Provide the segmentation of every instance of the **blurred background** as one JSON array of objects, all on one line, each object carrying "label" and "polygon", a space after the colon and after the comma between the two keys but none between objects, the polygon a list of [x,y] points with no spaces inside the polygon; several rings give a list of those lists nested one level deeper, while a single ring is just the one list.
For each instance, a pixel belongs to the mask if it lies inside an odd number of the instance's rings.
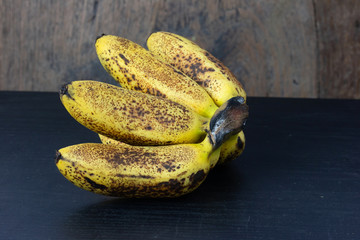
[{"label": "blurred background", "polygon": [[97,58],[94,46],[96,37],[104,33],[125,37],[143,46],[150,33],[157,31],[170,31],[187,37],[209,51],[230,68],[244,86],[249,96],[324,98],[347,98],[360,99],[360,0],[305,0],[299,1],[277,0],[210,0],[206,1],[192,0],[73,0],[58,1],[54,0],[0,0],[0,91],[58,91],[63,83],[80,79],[89,79],[114,83],[102,67]]}]

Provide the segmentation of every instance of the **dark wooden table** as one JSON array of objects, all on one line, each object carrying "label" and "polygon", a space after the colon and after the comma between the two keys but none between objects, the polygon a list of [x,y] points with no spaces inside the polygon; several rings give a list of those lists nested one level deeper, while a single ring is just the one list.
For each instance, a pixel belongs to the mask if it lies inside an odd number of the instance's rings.
[{"label": "dark wooden table", "polygon": [[97,195],[77,188],[65,179],[58,171],[54,162],[55,150],[68,145],[84,142],[99,142],[97,135],[83,127],[70,117],[61,104],[56,93],[0,92],[0,235],[0,239],[264,239],[360,239],[360,101],[350,100],[279,99],[271,98],[249,98],[250,114],[246,129],[247,143],[245,153],[238,159],[225,166],[214,169],[206,180],[195,192],[177,199],[159,199],[149,200],[119,199]]}]

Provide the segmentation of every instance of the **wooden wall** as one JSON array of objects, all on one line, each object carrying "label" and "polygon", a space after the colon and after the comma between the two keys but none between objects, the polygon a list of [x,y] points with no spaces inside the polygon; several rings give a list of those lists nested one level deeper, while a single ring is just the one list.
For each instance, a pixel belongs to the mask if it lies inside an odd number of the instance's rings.
[{"label": "wooden wall", "polygon": [[299,1],[277,0],[209,0],[205,1],[191,0],[63,0],[0,0],[0,90],[53,91],[57,91],[62,83],[79,79],[91,79],[114,83],[99,63],[94,48],[95,37],[103,33],[118,35],[130,39],[144,46],[147,36],[152,32],[161,30],[175,32],[193,40],[212,53],[227,65],[244,85],[249,96],[299,97],[320,98],[360,98],[360,0],[303,0]]}]

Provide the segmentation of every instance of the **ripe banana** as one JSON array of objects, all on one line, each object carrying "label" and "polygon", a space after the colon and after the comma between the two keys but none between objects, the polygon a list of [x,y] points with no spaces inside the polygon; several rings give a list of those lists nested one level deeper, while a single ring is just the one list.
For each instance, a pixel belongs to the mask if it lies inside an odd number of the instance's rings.
[{"label": "ripe banana", "polygon": [[212,99],[202,87],[197,84],[192,79],[168,64],[161,61],[148,51],[139,45],[127,39],[110,35],[103,35],[96,40],[95,46],[97,54],[100,61],[107,72],[125,88],[167,98],[188,107],[202,115],[210,118],[216,110],[216,105]]},{"label": "ripe banana", "polygon": [[80,123],[91,130],[98,133],[123,142],[136,145],[165,145],[183,143],[197,143],[203,140],[206,134],[205,130],[209,121],[208,119],[179,104],[164,98],[162,98],[139,92],[129,90],[102,82],[83,80],[70,83],[63,86],[60,92],[60,98],[67,111]]},{"label": "ripe banana", "polygon": [[[132,146],[124,143],[118,144],[105,144],[87,143],[74,145],[60,149],[57,153],[55,162],[60,172],[71,182],[77,186],[86,190],[101,194],[122,197],[177,197],[190,192],[197,188],[205,179],[210,169],[217,163],[222,143],[231,136],[241,131],[248,116],[248,108],[241,96],[229,100],[224,108],[217,110],[210,121],[206,136],[202,142],[195,144],[182,144],[163,146]],[[233,121],[235,115],[239,121]]]},{"label": "ripe banana", "polygon": [[[193,42],[181,36],[167,32],[157,32],[150,35],[147,40],[147,46],[150,51],[161,59],[192,78],[206,90],[218,106],[222,105],[231,98],[237,96],[242,96],[246,101],[246,94],[241,84],[227,67],[223,65],[220,61],[207,51],[203,49]],[[220,156],[219,163],[224,163],[236,158],[238,156],[243,152],[245,145],[245,136],[243,132],[239,132],[238,136],[233,136],[226,142],[223,145]]]},{"label": "ripe banana", "polygon": [[70,146],[59,150],[56,159],[56,164],[60,172],[71,182],[80,188],[100,194],[121,197],[177,197],[190,192],[197,188],[205,179],[210,169],[210,166],[215,164],[219,156],[219,150],[214,150],[208,137],[203,142],[196,144],[182,144],[166,146],[131,146],[126,144],[116,145],[109,145],[93,143],[87,143]]},{"label": "ripe banana", "polygon": [[157,32],[150,35],[147,40],[147,46],[150,52],[159,57],[168,63],[192,78],[207,91],[217,105],[220,106],[232,97],[241,96],[246,100],[246,94],[241,84],[227,67],[220,61],[207,51],[201,48],[193,42],[181,36],[167,32]]}]

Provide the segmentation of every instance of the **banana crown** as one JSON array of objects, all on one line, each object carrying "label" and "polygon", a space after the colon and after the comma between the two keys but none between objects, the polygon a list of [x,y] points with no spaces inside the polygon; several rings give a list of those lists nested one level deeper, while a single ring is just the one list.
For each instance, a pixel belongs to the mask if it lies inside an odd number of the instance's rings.
[{"label": "banana crown", "polygon": [[246,121],[248,117],[248,107],[243,97],[233,97],[225,103],[217,110],[213,116],[210,121],[209,128],[209,134],[215,149],[219,147],[227,140],[233,135],[237,134],[242,131],[245,125]]}]

